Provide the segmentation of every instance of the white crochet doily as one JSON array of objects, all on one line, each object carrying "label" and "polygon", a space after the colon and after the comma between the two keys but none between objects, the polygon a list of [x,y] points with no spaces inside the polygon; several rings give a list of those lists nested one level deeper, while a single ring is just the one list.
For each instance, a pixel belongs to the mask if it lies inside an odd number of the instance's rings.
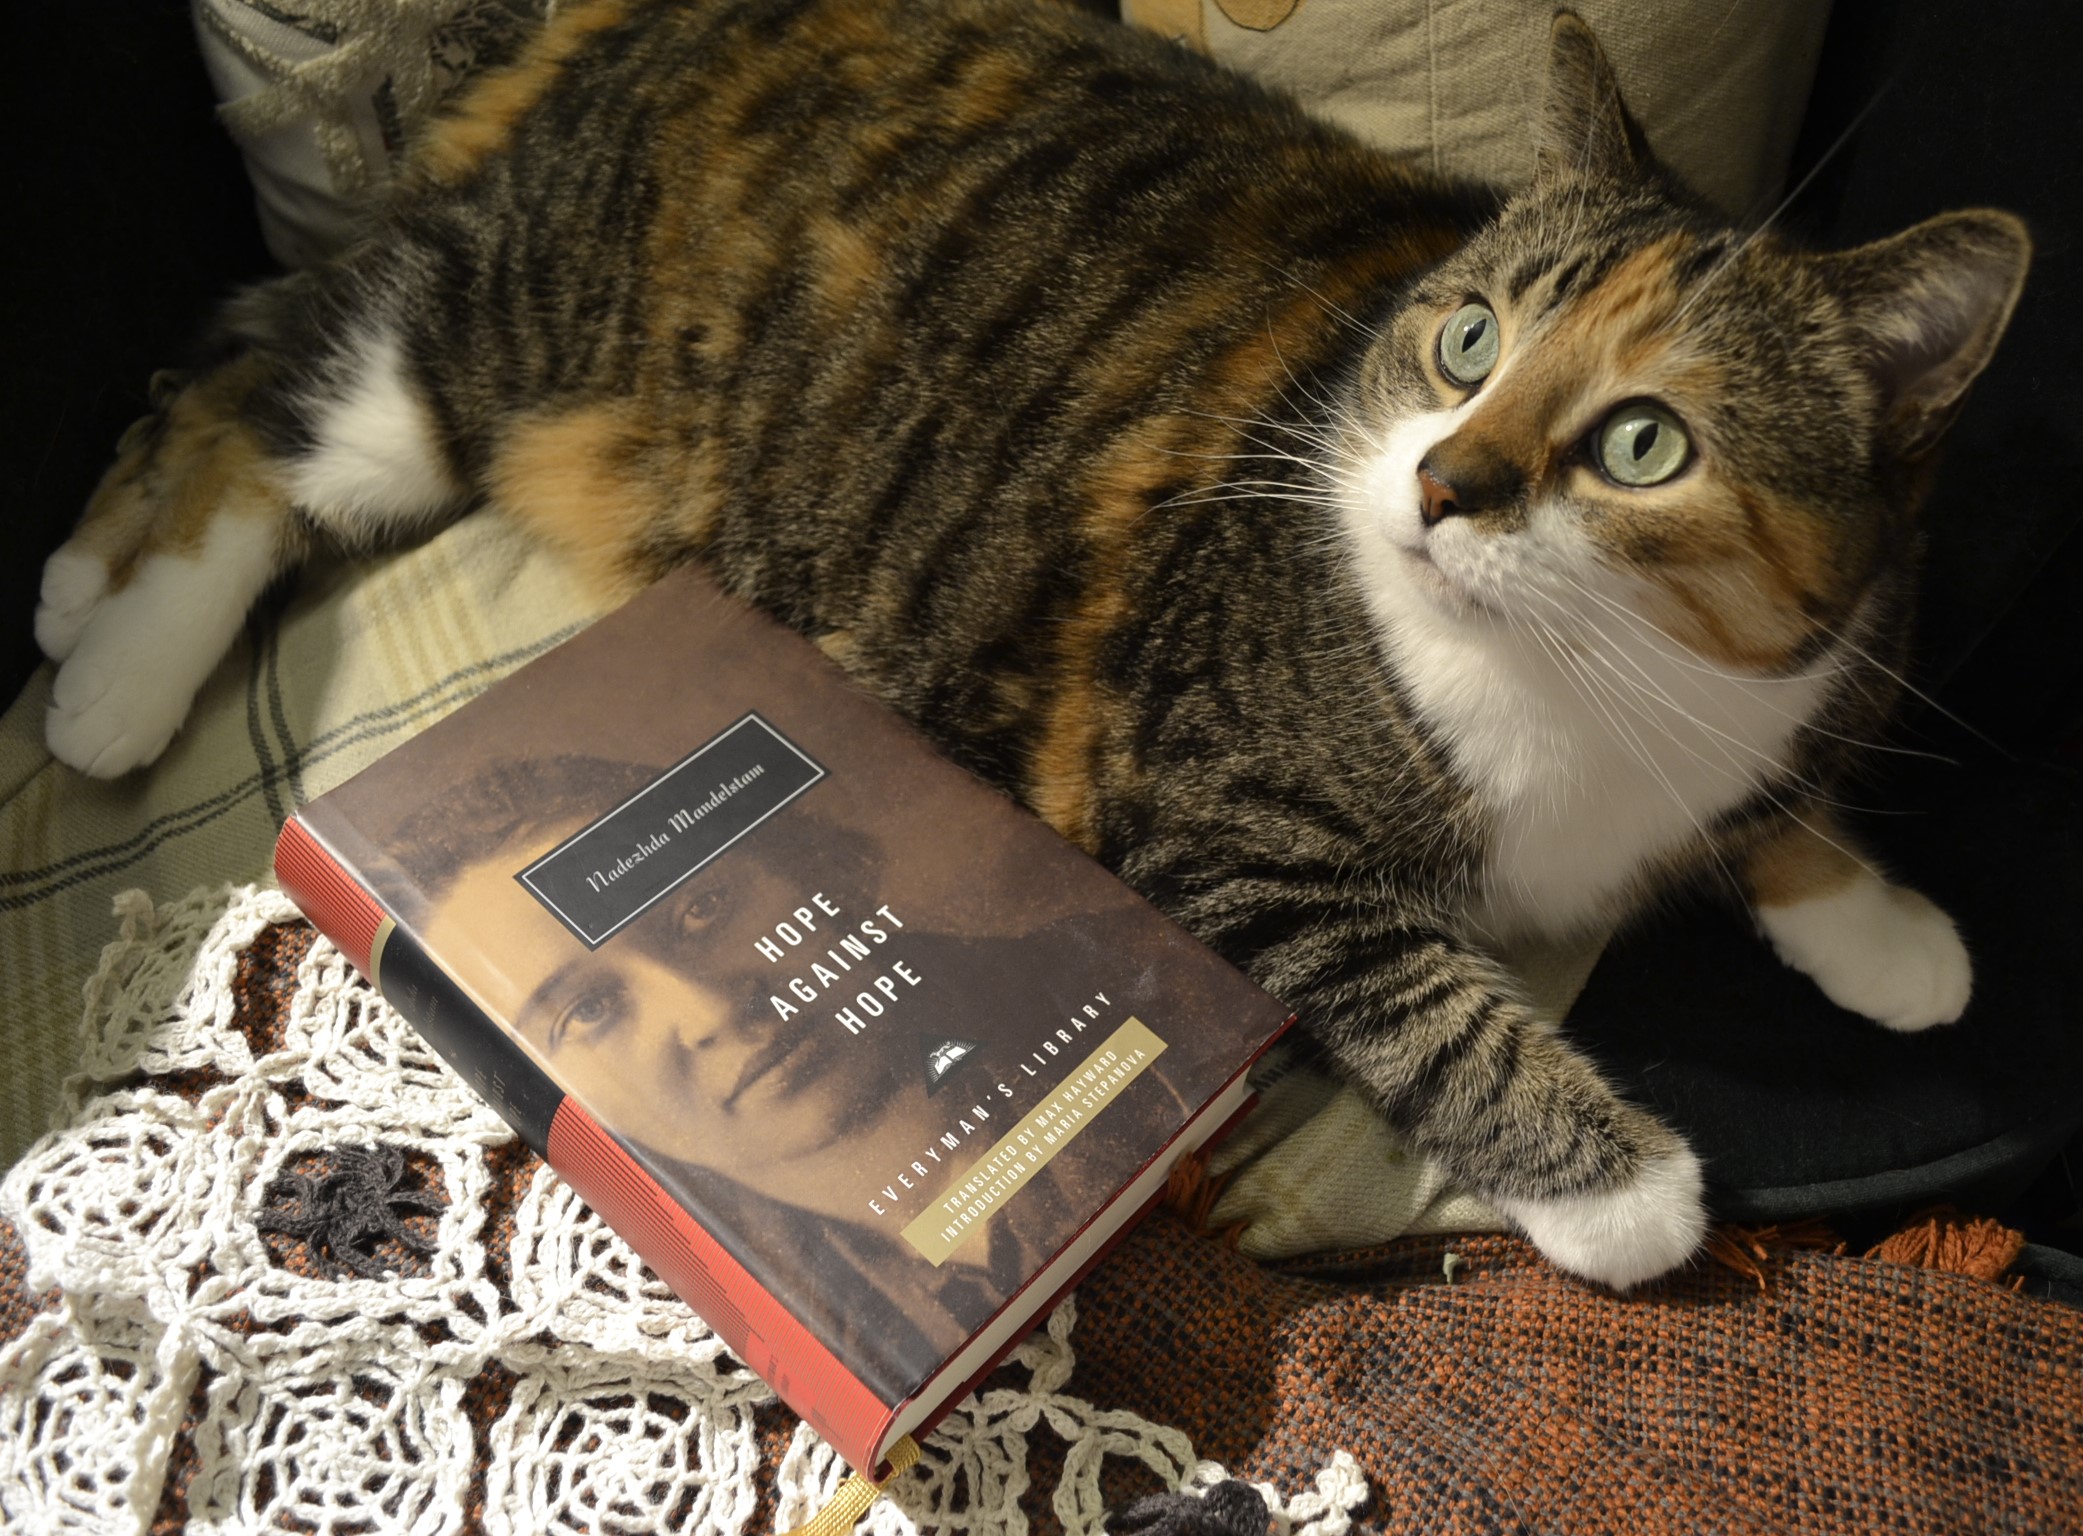
[{"label": "white crochet doily", "polygon": [[[0,1530],[44,1535],[144,1531],[158,1508],[178,1430],[196,1403],[187,1529],[195,1533],[446,1534],[463,1524],[473,1468],[484,1465],[483,1527],[496,1536],[573,1532],[742,1533],[765,1483],[787,1529],[821,1508],[847,1470],[826,1445],[800,1427],[779,1466],[760,1467],[753,1410],[771,1394],[544,1166],[517,1205],[506,1292],[492,1280],[482,1239],[494,1152],[514,1137],[321,938],[301,961],[280,1046],[258,1053],[233,1019],[238,959],[267,925],[298,916],[279,892],[247,886],[157,906],[135,891],[117,901],[121,926],[86,994],[84,1070],[68,1087],[68,1125],[41,1140],[0,1184],[0,1211],[26,1247],[30,1291],[57,1297],[0,1355]],[[1097,1527],[1103,1458],[1134,1457],[1174,1487],[1206,1487],[1226,1475],[1177,1432],[1072,1395],[1074,1302],[1067,1301],[1013,1355],[1028,1382],[970,1396],[929,1437],[921,1461],[861,1522],[871,1532],[1023,1533],[1029,1433],[1044,1423],[1067,1447],[1052,1505],[1070,1533]],[[444,1198],[422,1274],[317,1278],[274,1263],[254,1220],[283,1173],[321,1148],[383,1143],[438,1171]],[[1331,1454],[1311,1490],[1261,1488],[1282,1532],[1343,1536],[1367,1489],[1351,1456]],[[489,1372],[511,1381],[510,1399],[479,1440],[464,1395]],[[211,1068],[192,1102],[151,1080]]]}]

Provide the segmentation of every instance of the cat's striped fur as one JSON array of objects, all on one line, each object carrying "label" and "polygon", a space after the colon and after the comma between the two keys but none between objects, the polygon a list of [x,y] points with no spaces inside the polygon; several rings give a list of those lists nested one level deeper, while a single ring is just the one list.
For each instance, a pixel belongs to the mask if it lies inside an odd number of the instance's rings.
[{"label": "cat's striped fur", "polygon": [[[1967,957],[1942,913],[1873,876],[1830,828],[1827,801],[1852,744],[1875,736],[1903,653],[1920,466],[2005,324],[2026,263],[2023,230],[1999,213],[1953,214],[1864,252],[1813,257],[1721,227],[1656,172],[1588,32],[1558,21],[1539,179],[1514,199],[1426,178],[1179,49],[1031,0],[590,0],[436,126],[354,253],[236,304],[203,373],[130,441],[48,576],[38,634],[62,665],[49,735],[60,757],[111,774],[156,756],[252,596],[317,537],[363,542],[487,499],[624,589],[692,557],[817,639],[856,676],[1295,1005],[1323,1046],[1418,1144],[1513,1213],[1559,1262],[1623,1286],[1679,1263],[1701,1235],[1700,1172],[1687,1150],[1532,1017],[1488,951],[1495,940],[1596,927],[1703,868],[1734,872],[1778,948],[1844,1003],[1906,1029],[1954,1018],[1967,1001]],[[1668,406],[1693,442],[1683,472],[1646,488],[1615,483],[1592,446],[1623,403]],[[1477,299],[1499,329],[1500,360],[1473,385],[1442,372],[1442,323]]]}]

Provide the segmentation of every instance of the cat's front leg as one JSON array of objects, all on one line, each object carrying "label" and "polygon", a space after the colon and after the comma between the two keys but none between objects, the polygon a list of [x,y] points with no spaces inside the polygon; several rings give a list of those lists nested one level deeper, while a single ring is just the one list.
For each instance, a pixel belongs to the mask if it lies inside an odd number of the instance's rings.
[{"label": "cat's front leg", "polygon": [[1949,916],[1919,892],[1886,881],[1856,853],[1843,831],[1815,812],[1801,822],[1792,822],[1750,855],[1744,870],[1759,927],[1783,962],[1809,976],[1833,1002],[1894,1030],[1915,1031],[1960,1019],[1972,989],[1972,961]]},{"label": "cat's front leg", "polygon": [[[35,628],[39,644],[57,665],[45,739],[55,757],[96,777],[114,777],[151,762],[166,748],[263,589],[302,556],[315,529],[362,547],[394,529],[417,527],[461,503],[463,492],[395,328],[343,307],[360,289],[322,305],[304,280],[291,278],[264,285],[234,303],[216,345],[226,357],[193,379],[154,389],[156,411],[127,433],[71,539],[47,560]],[[308,304],[326,323],[298,319]]]},{"label": "cat's front leg", "polygon": [[1705,1235],[1701,1165],[1683,1141],[1651,1114],[1623,1100],[1565,1040],[1537,1020],[1493,961],[1433,928],[1396,925],[1357,906],[1260,952],[1250,969],[1263,984],[1290,1001],[1344,1074],[1370,1093],[1399,1130],[1517,1223],[1554,1263],[1574,1273],[1622,1290],[1661,1276],[1693,1255]]},{"label": "cat's front leg", "polygon": [[169,393],[154,387],[158,411],[130,429],[75,533],[46,563],[35,629],[40,646],[59,665],[45,725],[52,755],[96,777],[113,777],[156,758],[178,729],[196,692],[233,640],[250,605],[290,555],[297,535],[282,477],[240,409],[250,392],[251,361],[238,360]]}]

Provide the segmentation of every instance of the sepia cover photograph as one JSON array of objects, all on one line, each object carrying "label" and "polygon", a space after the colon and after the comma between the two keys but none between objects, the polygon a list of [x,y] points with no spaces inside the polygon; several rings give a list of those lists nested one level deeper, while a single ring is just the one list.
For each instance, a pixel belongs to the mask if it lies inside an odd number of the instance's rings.
[{"label": "sepia cover photograph", "polygon": [[297,814],[276,852],[281,883],[421,1032],[728,1343],[855,1465],[866,1468],[983,1370],[1161,1186],[1172,1161],[1225,1124],[1247,1099],[1244,1071],[1286,1024],[1286,1010],[1012,801],[945,759],[805,641],[687,570],[666,580]]}]

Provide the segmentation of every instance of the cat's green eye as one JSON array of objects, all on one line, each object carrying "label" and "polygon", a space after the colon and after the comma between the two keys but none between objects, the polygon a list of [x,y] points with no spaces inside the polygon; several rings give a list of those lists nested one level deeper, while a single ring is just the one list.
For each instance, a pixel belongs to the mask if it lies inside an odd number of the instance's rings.
[{"label": "cat's green eye", "polygon": [[1443,372],[1455,383],[1468,386],[1481,382],[1495,367],[1500,353],[1500,338],[1497,317],[1487,306],[1480,303],[1470,303],[1463,306],[1449,318],[1439,340],[1439,361]]},{"label": "cat's green eye", "polygon": [[1621,407],[1598,429],[1597,454],[1601,467],[1612,480],[1624,486],[1641,487],[1657,485],[1673,477],[1686,464],[1691,446],[1685,430],[1668,411],[1649,403],[1638,402]]}]

